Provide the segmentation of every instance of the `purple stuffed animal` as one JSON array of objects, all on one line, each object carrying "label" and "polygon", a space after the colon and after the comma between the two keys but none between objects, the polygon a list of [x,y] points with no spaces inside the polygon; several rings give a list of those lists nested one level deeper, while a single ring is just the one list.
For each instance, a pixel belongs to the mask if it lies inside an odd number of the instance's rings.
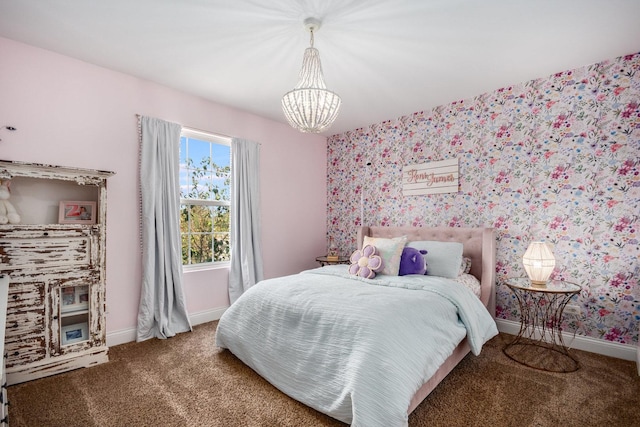
[{"label": "purple stuffed animal", "polygon": [[425,250],[419,250],[409,247],[405,247],[401,255],[400,266],[398,275],[400,276],[412,274],[425,275],[427,272],[427,264],[424,256],[428,252]]}]

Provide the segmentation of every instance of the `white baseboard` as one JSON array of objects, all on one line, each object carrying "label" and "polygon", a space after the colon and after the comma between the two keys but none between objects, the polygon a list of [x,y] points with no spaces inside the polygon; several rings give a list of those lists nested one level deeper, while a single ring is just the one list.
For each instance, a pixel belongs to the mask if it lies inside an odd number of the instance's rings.
[{"label": "white baseboard", "polygon": [[[574,335],[570,333],[562,332],[564,342],[568,347],[626,360],[637,361],[639,375],[640,373],[640,355],[636,346],[616,343],[584,336]],[[515,321],[496,319],[496,323],[499,331],[513,335],[517,335],[520,329],[520,323]]]},{"label": "white baseboard", "polygon": [[126,329],[107,333],[106,340],[107,347],[111,347],[129,342],[136,341],[136,331],[135,327],[130,329]]},{"label": "white baseboard", "polygon": [[228,307],[221,307],[213,309],[199,312],[190,314],[189,317],[192,326],[217,320],[219,320]]},{"label": "white baseboard", "polygon": [[[126,329],[107,333],[106,339],[108,348],[110,347],[126,343],[136,341],[137,333],[135,328]],[[220,319],[222,315],[228,307],[221,307],[213,309],[189,314],[189,319],[192,326]]]}]

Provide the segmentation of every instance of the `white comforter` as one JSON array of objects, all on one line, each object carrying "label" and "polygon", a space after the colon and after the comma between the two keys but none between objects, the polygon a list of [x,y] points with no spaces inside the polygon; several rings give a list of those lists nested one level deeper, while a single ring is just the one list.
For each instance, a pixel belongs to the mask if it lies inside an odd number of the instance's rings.
[{"label": "white comforter", "polygon": [[369,427],[385,427],[406,426],[408,421],[407,409],[414,394],[433,374],[464,337],[468,336],[472,352],[477,355],[486,341],[497,334],[496,324],[478,298],[466,288],[448,279],[431,276],[378,276],[372,280],[354,278],[348,274],[345,266],[327,266],[296,275],[262,281],[247,291],[224,313],[217,328],[216,342],[219,347],[228,349],[246,364],[286,394],[323,413],[354,426]]}]

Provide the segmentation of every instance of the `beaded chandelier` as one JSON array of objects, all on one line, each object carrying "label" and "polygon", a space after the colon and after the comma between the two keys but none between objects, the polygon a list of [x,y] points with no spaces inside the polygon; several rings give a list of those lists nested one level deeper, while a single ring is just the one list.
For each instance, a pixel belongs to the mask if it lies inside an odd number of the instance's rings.
[{"label": "beaded chandelier", "polygon": [[291,126],[303,132],[312,133],[319,133],[329,128],[337,117],[341,103],[341,98],[335,93],[326,89],[318,50],[313,47],[314,41],[314,32],[320,27],[320,21],[314,18],[307,18],[304,22],[305,27],[310,33],[310,47],[306,48],[303,59],[303,64],[299,76],[299,81],[295,88],[284,95],[282,99],[282,106],[285,117]]}]

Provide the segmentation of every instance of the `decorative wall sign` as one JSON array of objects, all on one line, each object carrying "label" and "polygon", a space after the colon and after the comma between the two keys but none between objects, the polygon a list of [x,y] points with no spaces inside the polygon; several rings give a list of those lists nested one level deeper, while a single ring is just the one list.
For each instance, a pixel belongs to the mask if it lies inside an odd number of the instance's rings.
[{"label": "decorative wall sign", "polygon": [[417,165],[408,165],[404,167],[402,187],[404,196],[421,195],[458,192],[458,179],[459,175],[458,158],[433,162]]}]

